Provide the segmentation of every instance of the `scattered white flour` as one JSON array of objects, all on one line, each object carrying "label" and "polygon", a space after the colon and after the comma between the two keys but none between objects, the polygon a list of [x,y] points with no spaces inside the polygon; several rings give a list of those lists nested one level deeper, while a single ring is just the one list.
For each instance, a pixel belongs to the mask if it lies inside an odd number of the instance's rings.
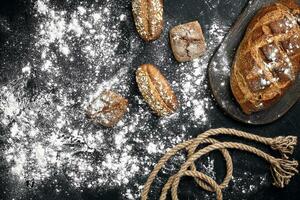
[{"label": "scattered white flour", "polygon": [[201,125],[210,123],[209,122],[208,110],[213,109],[211,102],[211,98],[208,92],[207,68],[211,57],[213,54],[215,49],[222,41],[226,33],[230,28],[221,24],[218,20],[214,20],[211,26],[207,28],[208,30],[206,36],[207,47],[207,51],[204,56],[189,63],[184,63],[180,65],[181,73],[183,74],[181,78],[181,89],[184,103],[182,107],[185,116],[189,117],[189,121],[193,122],[195,127],[199,127]]},{"label": "scattered white flour", "polygon": [[[243,194],[241,195],[255,193],[259,189],[258,186],[266,185],[267,184],[267,180],[266,176],[268,175],[254,176],[252,174],[248,172],[244,172],[244,174],[243,174],[238,177],[233,177],[232,182],[234,191],[239,191]],[[246,182],[244,181],[247,180]]]},{"label": "scattered white flour", "polygon": [[219,3],[220,0],[204,0],[204,2],[209,9],[212,10],[216,8]]},{"label": "scattered white flour", "polygon": [[[171,83],[179,98],[181,110],[169,117],[160,119],[154,116],[138,93],[132,94],[132,90],[136,90],[134,78],[135,65],[134,60],[142,49],[142,42],[135,33],[127,35],[122,31],[132,16],[123,8],[111,7],[116,1],[106,0],[95,6],[89,6],[82,4],[72,11],[63,10],[52,5],[50,0],[37,0],[34,6],[35,17],[37,21],[32,50],[30,56],[20,68],[22,73],[17,80],[8,83],[0,88],[0,125],[8,132],[7,146],[4,153],[10,172],[18,187],[23,187],[29,180],[32,185],[41,185],[47,180],[54,184],[59,180],[52,176],[59,174],[66,176],[71,186],[77,189],[88,188],[111,188],[119,187],[123,188],[122,194],[125,199],[138,199],[143,183],[136,178],[147,176],[160,156],[169,148],[180,142],[191,137],[188,133],[190,128],[211,126],[209,112],[213,107],[208,90],[206,74],[209,58],[224,36],[228,28],[217,21],[207,29],[208,50],[205,56],[192,62],[180,64],[178,69],[173,71],[180,74],[179,80],[174,79]],[[106,129],[94,125],[86,119],[84,110],[91,100],[104,89],[113,89],[129,99],[129,110],[125,117],[113,129]],[[172,61],[171,55],[167,53],[168,47],[166,30],[162,40],[155,41],[152,45],[158,56],[154,58],[156,64],[164,70],[164,63]],[[214,178],[214,159],[208,158],[208,162],[201,168]],[[14,198],[25,195],[27,190],[24,189],[10,195]],[[170,162],[175,165],[184,160],[182,155]],[[173,166],[165,169],[164,173],[177,169]],[[181,124],[182,118],[192,123],[188,124]],[[59,193],[63,191],[58,187],[55,192]],[[170,23],[166,22],[166,27],[171,27]]]}]

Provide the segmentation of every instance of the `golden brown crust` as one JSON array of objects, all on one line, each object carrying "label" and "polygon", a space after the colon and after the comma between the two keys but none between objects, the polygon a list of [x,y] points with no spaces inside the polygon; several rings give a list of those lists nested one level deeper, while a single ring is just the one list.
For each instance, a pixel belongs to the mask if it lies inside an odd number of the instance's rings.
[{"label": "golden brown crust", "polygon": [[151,108],[153,110],[160,116],[165,116],[170,114],[176,111],[178,104],[176,96],[174,92],[170,86],[168,82],[158,69],[154,66],[150,64],[142,64],[138,69],[136,73],[136,80],[140,91],[145,100]]},{"label": "golden brown crust", "polygon": [[299,15],[300,7],[296,4],[289,0],[282,3],[276,3],[268,6],[261,9],[251,21],[248,26],[244,38],[241,43],[235,57],[231,78],[231,89],[236,99],[245,113],[250,114],[265,109],[277,102],[294,81],[300,68],[300,38]]},{"label": "golden brown crust", "polygon": [[132,10],[135,24],[138,34],[139,32],[140,37],[146,41],[150,41],[155,40],[159,38],[162,32],[163,28],[163,0],[132,0]]},{"label": "golden brown crust", "polygon": [[112,127],[120,121],[126,112],[128,107],[128,100],[123,97],[119,94],[109,90],[104,90],[99,96],[94,99],[88,107],[86,112],[88,117],[95,123],[98,124],[102,125],[106,127]]}]

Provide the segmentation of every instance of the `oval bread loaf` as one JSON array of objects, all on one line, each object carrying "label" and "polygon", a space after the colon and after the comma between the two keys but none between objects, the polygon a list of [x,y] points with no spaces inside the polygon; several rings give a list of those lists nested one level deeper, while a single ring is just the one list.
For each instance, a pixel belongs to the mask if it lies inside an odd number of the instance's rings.
[{"label": "oval bread loaf", "polygon": [[178,104],[176,96],[174,92],[170,86],[168,82],[158,69],[154,66],[150,64],[144,64],[137,69],[136,76],[136,80],[140,91],[144,99],[155,112],[160,116],[165,116],[170,114],[176,111]]},{"label": "oval bread loaf", "polygon": [[132,10],[135,24],[138,34],[139,32],[140,37],[146,41],[150,41],[155,40],[159,37],[163,29],[163,1],[161,0],[132,0]]},{"label": "oval bread loaf", "polygon": [[248,27],[245,35],[237,51],[233,65],[231,76],[231,86],[233,94],[240,105],[245,114],[249,114],[263,110],[268,108],[278,101],[295,81],[298,75],[300,68],[300,6],[289,0],[285,0],[262,8],[251,21]]}]

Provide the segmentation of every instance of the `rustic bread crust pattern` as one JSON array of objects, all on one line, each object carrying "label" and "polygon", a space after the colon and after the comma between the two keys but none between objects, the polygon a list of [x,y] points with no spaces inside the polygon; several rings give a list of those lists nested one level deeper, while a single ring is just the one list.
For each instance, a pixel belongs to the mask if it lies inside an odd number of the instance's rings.
[{"label": "rustic bread crust pattern", "polygon": [[183,62],[190,61],[199,57],[205,53],[206,47],[205,39],[203,34],[202,29],[198,21],[194,21],[188,23],[179,25],[172,28],[170,32],[170,41],[172,50],[175,57],[178,62]]},{"label": "rustic bread crust pattern", "polygon": [[136,80],[140,91],[144,99],[155,113],[160,116],[166,116],[176,111],[178,104],[176,96],[168,82],[158,69],[154,66],[150,64],[142,64],[136,72]]},{"label": "rustic bread crust pattern", "polygon": [[294,83],[300,68],[300,28],[299,24],[300,8],[297,4],[289,0],[279,2],[268,6],[261,9],[252,20],[247,28],[245,36],[240,45],[236,54],[231,75],[231,88],[234,96],[244,112],[248,114],[266,109],[279,100],[284,94],[290,85]]},{"label": "rustic bread crust pattern", "polygon": [[163,29],[163,0],[132,0],[132,10],[135,24],[138,34],[139,32],[140,37],[146,41],[150,41],[158,39]]},{"label": "rustic bread crust pattern", "polygon": [[105,90],[98,96],[94,99],[88,107],[86,112],[88,117],[96,124],[102,125],[106,127],[112,127],[119,122],[127,111],[128,105],[128,100],[123,97],[119,94],[109,90]]}]

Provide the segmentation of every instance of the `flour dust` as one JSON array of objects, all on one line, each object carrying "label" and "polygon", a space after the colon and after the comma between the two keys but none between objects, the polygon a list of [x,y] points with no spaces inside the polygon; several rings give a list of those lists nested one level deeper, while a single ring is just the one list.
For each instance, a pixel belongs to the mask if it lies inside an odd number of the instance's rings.
[{"label": "flour dust", "polygon": [[[207,55],[190,63],[180,64],[176,72],[180,74],[179,79],[170,83],[180,97],[181,110],[166,118],[158,119],[149,109],[137,91],[134,78],[135,62],[143,50],[143,43],[135,32],[128,6],[129,0],[116,8],[113,0],[107,0],[90,4],[82,3],[65,10],[48,0],[37,0],[32,7],[35,21],[32,45],[28,51],[28,58],[22,61],[18,77],[1,86],[0,93],[0,123],[5,133],[3,139],[6,145],[3,153],[15,186],[30,185],[37,187],[49,179],[54,186],[58,181],[55,177],[60,174],[66,177],[72,187],[79,190],[83,188],[122,188],[123,199],[137,199],[147,176],[161,155],[176,144],[189,138],[188,129],[198,127],[210,127],[210,110],[214,108],[207,90],[206,72],[209,59],[229,28],[223,25],[218,18],[210,27],[205,27],[208,46]],[[106,129],[93,124],[85,118],[85,108],[93,98],[105,89],[113,89],[129,99],[129,110],[125,117],[112,129]],[[167,41],[167,31],[155,44],[158,51],[152,52],[155,61],[160,68],[166,61],[171,62],[169,46],[163,41]],[[165,175],[175,170],[175,165],[185,160],[180,155],[164,171]],[[203,170],[212,175],[214,167],[214,160],[209,158]],[[21,191],[9,194],[11,198],[21,199],[27,190],[19,189]],[[57,185],[56,192],[60,194],[64,190]],[[173,23],[166,22],[167,30]],[[183,119],[191,123],[182,123]],[[210,7],[212,2],[207,1]]]}]

